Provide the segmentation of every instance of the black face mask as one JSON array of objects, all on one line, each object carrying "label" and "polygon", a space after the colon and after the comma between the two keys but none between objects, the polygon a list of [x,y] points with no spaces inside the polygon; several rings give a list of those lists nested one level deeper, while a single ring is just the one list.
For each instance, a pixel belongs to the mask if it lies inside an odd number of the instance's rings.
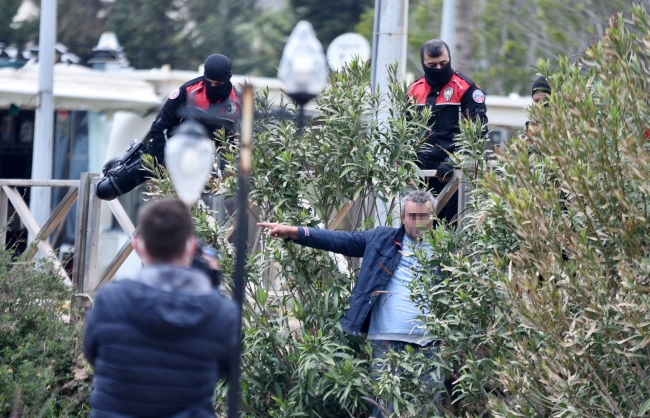
[{"label": "black face mask", "polygon": [[222,100],[228,97],[231,91],[232,87],[231,81],[214,87],[206,80],[204,82],[206,90],[206,94],[209,100],[213,102],[215,101]]},{"label": "black face mask", "polygon": [[451,62],[448,62],[446,65],[439,69],[435,69],[427,67],[423,62],[422,67],[424,71],[426,80],[429,85],[434,88],[440,88],[444,86],[451,79],[454,74],[454,70],[451,66]]}]

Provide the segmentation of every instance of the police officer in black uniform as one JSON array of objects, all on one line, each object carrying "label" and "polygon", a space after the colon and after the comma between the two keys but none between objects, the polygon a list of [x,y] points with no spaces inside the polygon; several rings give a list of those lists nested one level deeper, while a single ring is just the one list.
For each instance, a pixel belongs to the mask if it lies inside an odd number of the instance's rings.
[{"label": "police officer in black uniform", "polygon": [[204,66],[204,75],[187,82],[171,93],[153,123],[150,132],[150,142],[146,145],[136,141],[122,158],[109,160],[103,168],[104,177],[97,185],[97,196],[104,200],[111,200],[130,191],[138,185],[146,181],[146,173],[141,166],[141,155],[145,153],[153,155],[158,164],[164,165],[164,150],[167,139],[173,134],[173,130],[188,116],[195,118],[205,126],[208,132],[213,133],[223,128],[228,136],[237,130],[237,121],[241,112],[241,95],[233,87],[231,81],[232,73],[230,60],[222,54],[213,54],[206,59]]},{"label": "police officer in black uniform", "polygon": [[[433,39],[424,43],[420,51],[422,67],[425,75],[410,86],[409,96],[418,110],[428,106],[433,112],[428,124],[429,128],[425,135],[425,143],[418,155],[418,164],[422,169],[437,170],[436,177],[429,178],[428,187],[440,193],[453,174],[453,167],[449,155],[454,153],[456,146],[455,137],[461,133],[459,122],[462,118],[470,118],[480,122],[484,127],[484,134],[487,135],[487,119],[484,93],[476,83],[452,68],[449,46],[443,40]],[[439,216],[450,222],[457,213],[458,195],[456,191]]]}]

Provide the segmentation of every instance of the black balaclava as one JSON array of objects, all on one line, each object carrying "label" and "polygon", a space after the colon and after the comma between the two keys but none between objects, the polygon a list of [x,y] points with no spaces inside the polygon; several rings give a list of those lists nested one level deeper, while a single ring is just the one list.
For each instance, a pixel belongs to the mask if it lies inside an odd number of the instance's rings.
[{"label": "black balaclava", "polygon": [[532,95],[539,91],[548,93],[549,94],[551,93],[551,89],[546,78],[543,76],[538,77],[533,84],[532,89]]},{"label": "black balaclava", "polygon": [[[230,60],[226,56],[219,54],[213,54],[207,58],[204,64],[204,74],[206,93],[207,96],[210,101],[216,101],[224,99],[228,97],[232,88],[230,81],[232,75],[231,64]],[[215,87],[211,86],[207,79],[214,81],[227,82],[223,84]]]},{"label": "black balaclava", "polygon": [[441,88],[448,83],[454,74],[454,71],[451,65],[451,59],[446,65],[439,69],[428,68],[422,61],[422,67],[425,74],[425,78],[428,84],[433,88]]}]

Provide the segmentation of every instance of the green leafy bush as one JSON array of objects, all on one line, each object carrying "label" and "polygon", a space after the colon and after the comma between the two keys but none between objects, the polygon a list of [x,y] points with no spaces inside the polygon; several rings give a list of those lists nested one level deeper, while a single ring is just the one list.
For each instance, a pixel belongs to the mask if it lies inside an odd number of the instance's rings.
[{"label": "green leafy bush", "polygon": [[455,378],[456,403],[462,414],[472,416],[644,416],[650,409],[650,335],[650,284],[648,196],[650,177],[648,84],[650,47],[650,22],[643,7],[633,5],[629,22],[620,14],[613,17],[606,37],[591,46],[576,65],[563,58],[552,73],[548,62],[541,62],[541,71],[548,75],[553,91],[547,106],[533,106],[530,112],[534,127],[514,140],[492,160],[478,149],[476,127],[467,126],[463,138],[466,151],[459,159],[476,162],[476,169],[466,172],[472,186],[473,205],[465,227],[459,231],[437,228],[430,240],[439,257],[429,261],[429,269],[442,265],[447,275],[441,280],[425,271],[413,290],[417,302],[430,313],[422,316],[429,331],[443,338],[442,354]]},{"label": "green leafy bush", "polygon": [[24,417],[44,417],[83,416],[87,410],[86,404],[89,391],[89,367],[80,356],[82,341],[81,326],[75,304],[73,289],[66,286],[48,267],[47,262],[34,263],[11,259],[11,252],[1,249],[0,257],[0,416],[9,416],[15,408]]}]

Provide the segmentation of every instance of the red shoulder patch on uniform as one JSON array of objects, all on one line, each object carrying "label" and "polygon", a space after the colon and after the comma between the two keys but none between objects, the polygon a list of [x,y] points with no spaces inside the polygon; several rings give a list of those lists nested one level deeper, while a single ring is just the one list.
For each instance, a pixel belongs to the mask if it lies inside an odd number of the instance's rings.
[{"label": "red shoulder patch on uniform", "polygon": [[179,87],[169,94],[169,99],[175,99],[179,96],[180,92],[180,91]]},{"label": "red shoulder patch on uniform", "polygon": [[474,91],[472,95],[473,99],[476,103],[483,103],[485,100],[485,96],[483,92],[480,90],[478,89]]},{"label": "red shoulder patch on uniform", "polygon": [[430,86],[425,81],[424,76],[411,84],[409,88],[408,94],[411,99],[412,104],[418,105],[422,105],[426,103],[427,96],[431,90]]}]

